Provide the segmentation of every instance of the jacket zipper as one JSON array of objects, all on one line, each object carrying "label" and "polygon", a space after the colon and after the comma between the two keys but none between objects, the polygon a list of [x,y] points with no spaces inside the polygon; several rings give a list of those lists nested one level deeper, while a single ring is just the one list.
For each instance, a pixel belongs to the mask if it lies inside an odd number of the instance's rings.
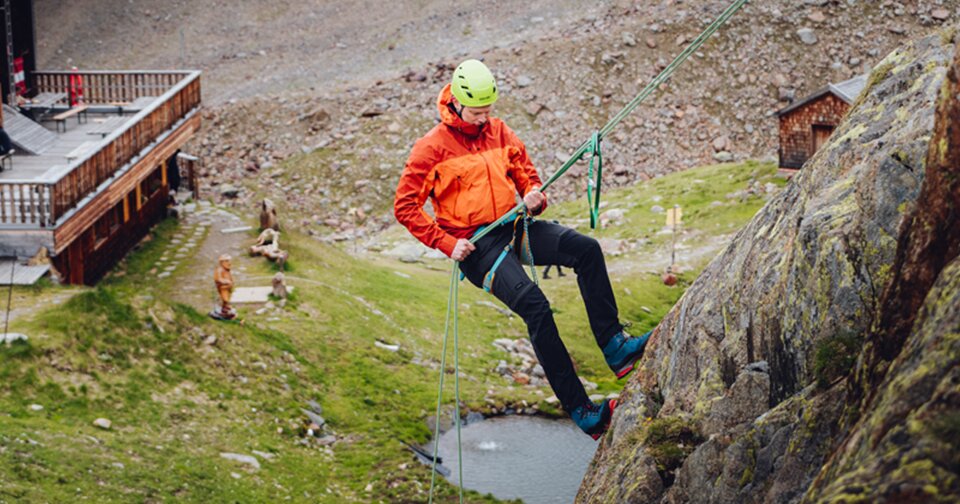
[{"label": "jacket zipper", "polygon": [[486,169],[488,181],[488,187],[490,191],[491,200],[494,219],[498,218],[497,213],[497,208],[495,196],[493,187],[491,170],[486,158],[478,153],[483,161]]},{"label": "jacket zipper", "polygon": [[463,189],[462,184],[462,180],[460,174],[456,178],[457,184],[457,188],[455,192],[454,205],[454,209],[453,211],[454,215],[459,216],[458,208],[459,196]]}]

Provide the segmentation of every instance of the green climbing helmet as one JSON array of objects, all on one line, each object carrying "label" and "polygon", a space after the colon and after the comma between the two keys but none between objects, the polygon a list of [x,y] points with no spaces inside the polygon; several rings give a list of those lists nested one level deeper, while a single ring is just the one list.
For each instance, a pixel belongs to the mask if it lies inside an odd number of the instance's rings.
[{"label": "green climbing helmet", "polygon": [[466,107],[486,107],[496,102],[498,98],[497,86],[494,76],[485,64],[475,59],[470,59],[461,63],[454,71],[451,86],[452,93],[461,104]]}]

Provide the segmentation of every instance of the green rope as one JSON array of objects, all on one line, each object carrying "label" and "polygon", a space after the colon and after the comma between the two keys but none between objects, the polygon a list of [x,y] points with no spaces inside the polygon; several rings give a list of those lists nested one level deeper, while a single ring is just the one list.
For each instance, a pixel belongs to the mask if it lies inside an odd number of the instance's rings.
[{"label": "green rope", "polygon": [[[445,332],[442,345],[442,352],[440,362],[439,383],[435,422],[434,445],[432,463],[430,493],[428,502],[432,504],[435,485],[437,460],[440,435],[439,437],[441,418],[441,407],[447,349],[447,344],[449,337],[451,311],[455,311],[454,297],[458,291],[458,278],[459,262],[455,261],[452,271],[445,324]],[[459,437],[458,439],[458,454],[460,450]],[[461,492],[461,503],[462,501],[462,490]]]},{"label": "green rope", "polygon": [[[588,202],[591,206],[591,227],[593,228],[598,216],[600,193],[600,180],[602,165],[602,159],[599,152],[600,141],[607,135],[627,116],[661,85],[731,17],[750,0],[735,0],[728,8],[678,55],[675,59],[632,100],[625,106],[603,127],[577,148],[573,155],[544,183],[540,190],[544,192],[570,168],[587,154],[591,155],[590,167],[588,177],[592,179],[593,159],[599,160],[595,179],[588,188]],[[459,477],[459,499],[463,503],[463,471],[460,427],[459,402],[459,362],[457,309],[458,305],[459,261],[454,261],[451,278],[440,367],[436,422],[434,437],[433,461],[429,501],[432,504],[435,486],[437,457],[439,444],[439,430],[447,344],[450,330],[451,312],[453,320],[455,395],[455,421],[457,429],[457,442]],[[519,215],[523,215],[525,229],[526,225],[525,206],[522,202],[492,223],[481,229],[469,240],[474,244],[490,232],[509,220],[514,219]]]},{"label": "green rope", "polygon": [[[455,388],[455,401],[454,416],[457,433],[458,475],[459,503],[463,504],[463,490],[464,486],[462,454],[460,409],[459,366],[458,327],[459,286],[459,282],[455,283],[454,288],[453,304],[452,308],[454,320],[454,366]],[[455,262],[452,276],[457,279],[459,271],[459,262]]]},{"label": "green rope", "polygon": [[[590,158],[587,177],[587,197],[590,214],[590,228],[594,230],[599,222],[599,211],[601,192],[601,184],[603,160],[600,148],[600,140],[599,132],[595,132],[592,136],[589,145]],[[594,163],[595,159],[597,163],[596,173],[594,175]]]},{"label": "green rope", "polygon": [[[619,112],[599,131],[598,138],[602,139],[675,72],[674,71],[705,43],[714,33],[748,2],[748,0],[735,0],[724,12],[695,39],[654,79],[632,100]],[[589,152],[590,140],[587,140],[577,148],[573,155],[545,182],[541,188],[542,193],[585,155]],[[471,238],[471,242],[475,243],[493,229],[510,219],[514,218],[524,206],[522,202]]]}]

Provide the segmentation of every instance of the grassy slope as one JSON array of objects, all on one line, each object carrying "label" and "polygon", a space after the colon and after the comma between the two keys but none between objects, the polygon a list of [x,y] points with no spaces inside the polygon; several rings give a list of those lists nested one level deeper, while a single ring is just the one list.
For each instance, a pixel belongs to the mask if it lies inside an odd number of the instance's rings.
[{"label": "grassy slope", "polygon": [[[48,306],[16,320],[12,329],[30,335],[30,341],[0,350],[0,501],[268,501],[285,499],[327,502],[423,500],[430,472],[414,461],[398,440],[426,442],[430,434],[424,420],[434,412],[437,368],[449,274],[446,263],[406,264],[379,258],[360,260],[303,236],[289,235],[284,242],[292,253],[288,281],[298,289],[287,307],[259,315],[247,308],[245,324],[215,322],[190,307],[168,301],[181,276],[160,283],[145,274],[177,229],[174,221],[159,225],[154,238],[129,257],[118,274],[93,289],[46,286],[16,289],[15,306]],[[598,236],[648,241],[622,259],[629,262],[662,246],[662,216],[649,211],[654,195],[662,197],[659,205],[682,204],[691,236],[705,238],[738,228],[763,204],[760,198],[714,208],[709,203],[745,186],[754,171],[763,181],[772,180],[773,167],[748,165],[703,168],[667,177],[608,194],[609,207],[626,209],[625,224],[599,231]],[[466,284],[461,293],[462,397],[470,408],[485,408],[489,397],[494,403],[539,402],[553,394],[546,390],[511,385],[491,371],[505,355],[490,344],[496,337],[525,337],[523,323],[474,302],[491,298]],[[618,390],[592,340],[572,275],[544,283],[566,342],[584,377],[599,384],[601,393]],[[646,331],[677,300],[696,272],[684,273],[680,288],[664,288],[656,275],[638,271],[614,279],[623,319]],[[338,442],[330,448],[301,443],[302,407],[308,399],[317,399]],[[222,451],[249,454],[254,450],[276,454],[256,473],[218,456]],[[584,210],[582,202],[552,205],[549,216],[574,223]],[[376,338],[402,346],[397,354],[373,346]],[[91,426],[98,416],[112,419],[113,430],[103,431]],[[272,274],[269,264],[261,263],[251,276]],[[444,482],[441,492],[450,498],[456,491]],[[202,343],[211,334],[219,339],[214,347]],[[67,299],[60,305],[50,305],[51,298]],[[490,500],[472,493],[470,501]]]}]

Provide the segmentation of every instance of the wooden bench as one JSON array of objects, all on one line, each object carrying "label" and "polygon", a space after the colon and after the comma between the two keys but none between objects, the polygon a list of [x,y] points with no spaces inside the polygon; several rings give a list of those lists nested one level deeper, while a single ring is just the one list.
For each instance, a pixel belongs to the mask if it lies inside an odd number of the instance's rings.
[{"label": "wooden bench", "polygon": [[117,115],[123,115],[124,111],[124,107],[131,105],[131,102],[125,101],[113,101],[108,103],[109,105],[117,107]]},{"label": "wooden bench", "polygon": [[111,117],[98,123],[94,120],[96,124],[86,132],[91,135],[100,135],[102,139],[111,133],[129,120],[129,117],[119,116]]},{"label": "wooden bench", "polygon": [[20,108],[30,114],[32,120],[38,120],[52,111],[56,104],[68,97],[66,93],[57,93],[45,92],[37,95],[32,99],[21,105]]},{"label": "wooden bench", "polygon": [[88,106],[84,104],[80,104],[66,111],[60,113],[53,116],[53,120],[56,121],[57,127],[57,132],[60,132],[60,126],[63,125],[63,131],[66,132],[66,120],[71,117],[76,116],[79,124],[87,121],[87,112]]},{"label": "wooden bench", "polygon": [[71,162],[84,155],[92,149],[96,147],[99,142],[88,141],[82,143],[77,147],[69,153],[65,155],[67,161]]}]

